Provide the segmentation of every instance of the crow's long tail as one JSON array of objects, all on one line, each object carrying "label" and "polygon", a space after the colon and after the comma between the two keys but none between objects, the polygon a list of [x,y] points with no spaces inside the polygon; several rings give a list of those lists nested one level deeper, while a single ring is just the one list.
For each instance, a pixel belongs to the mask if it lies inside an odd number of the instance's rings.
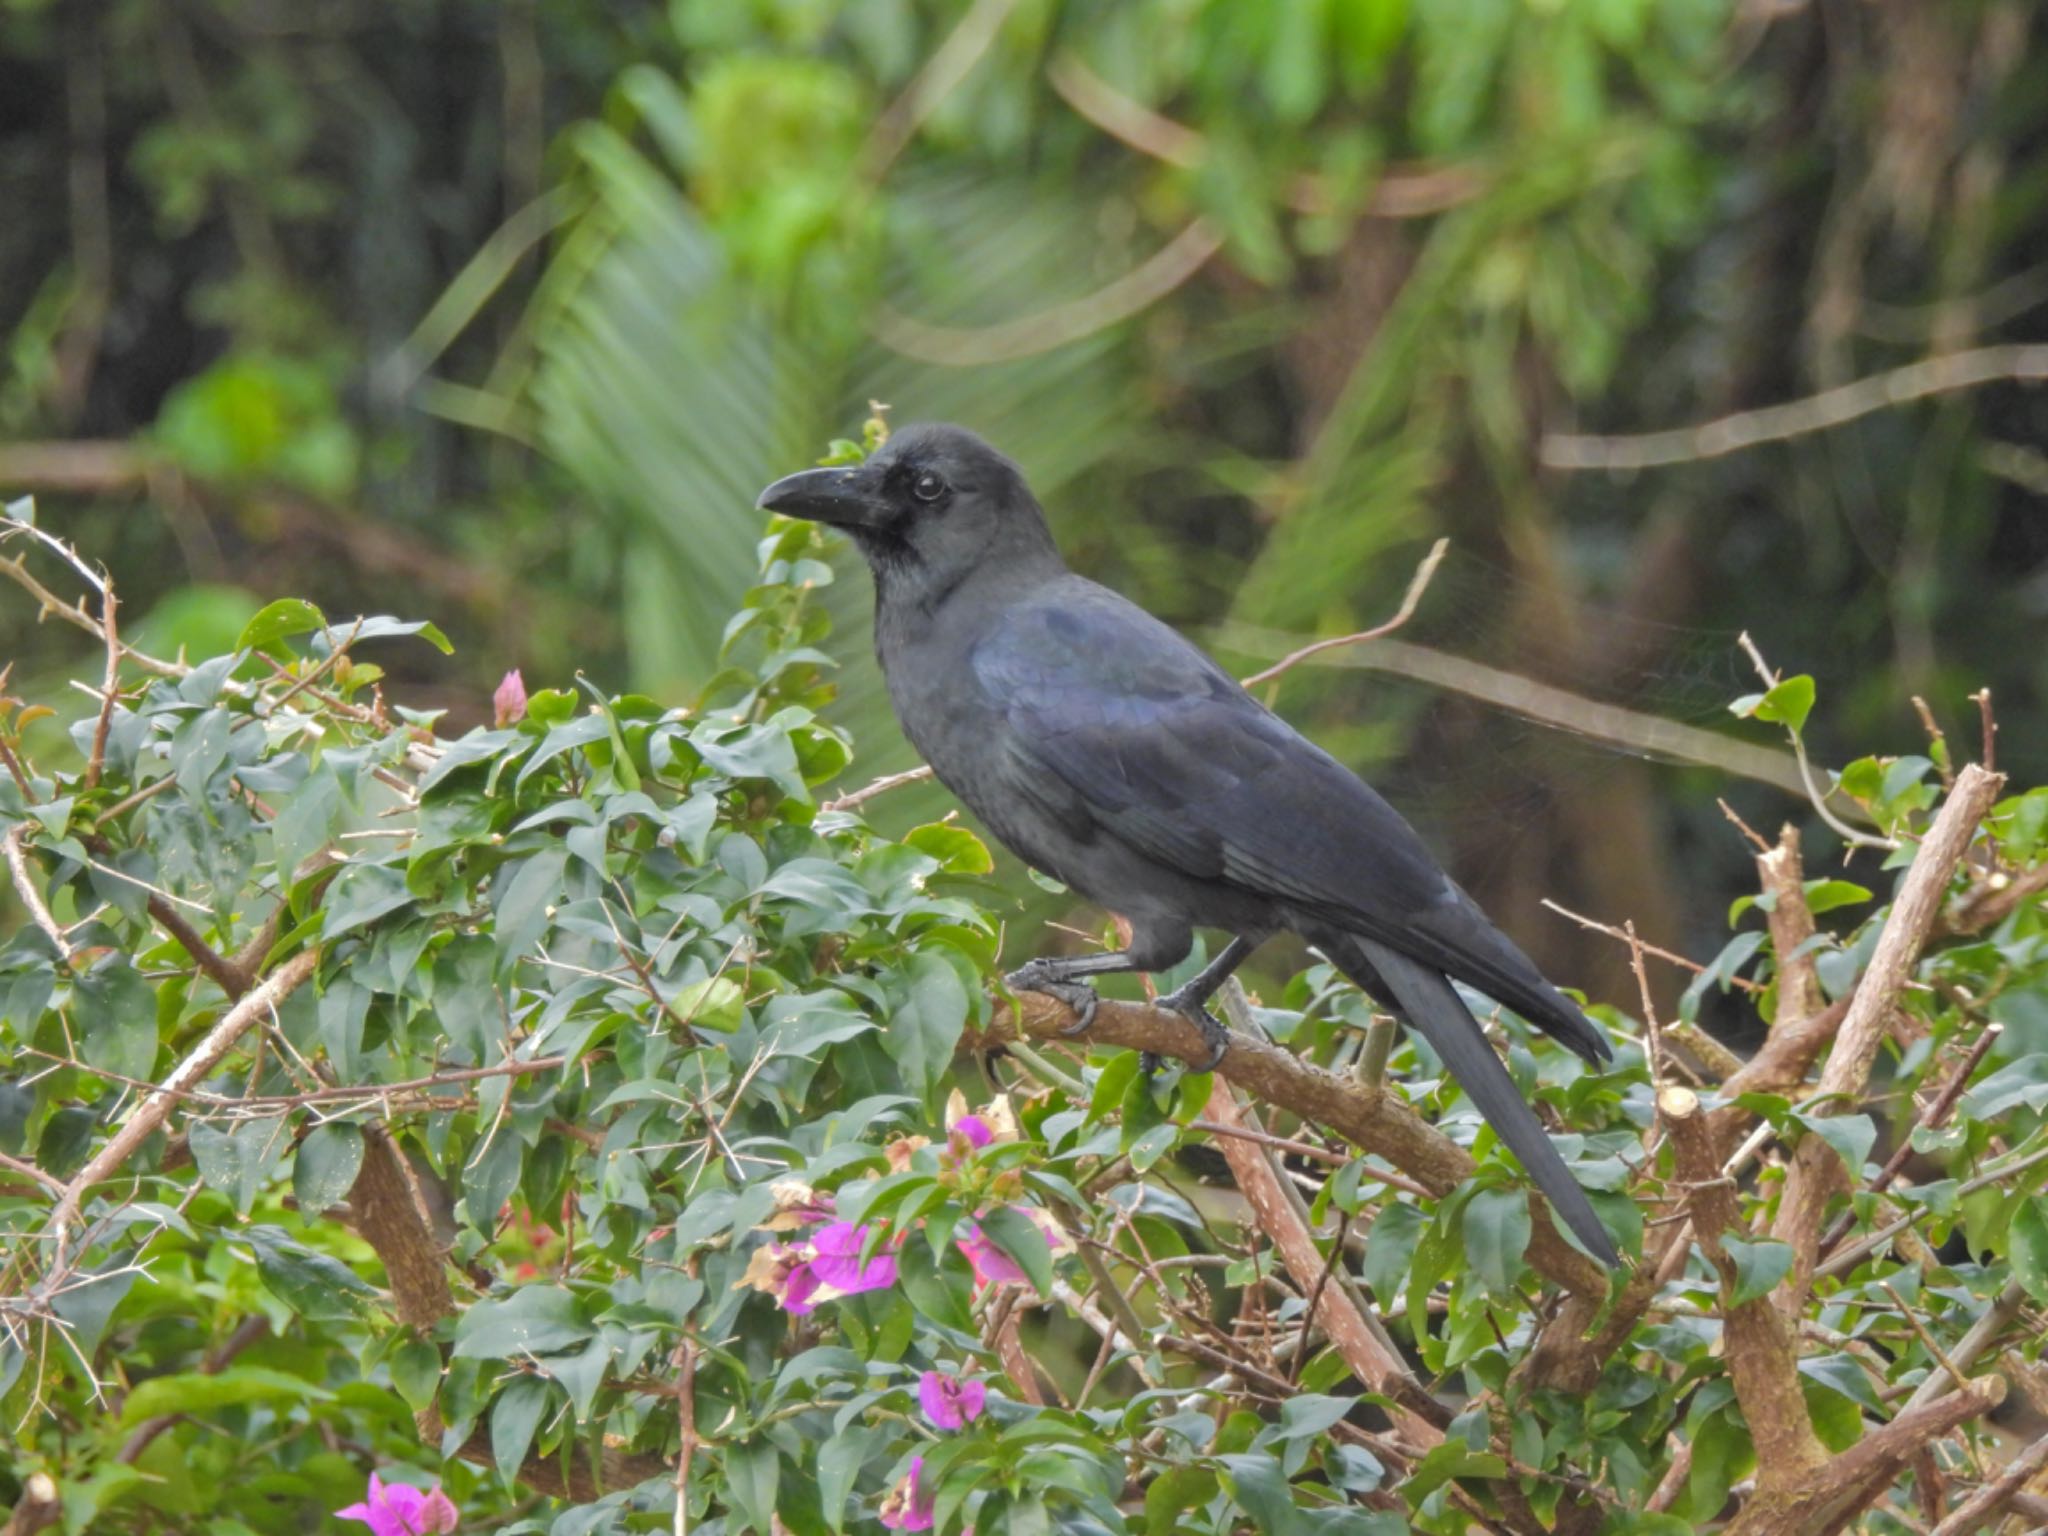
[{"label": "crow's long tail", "polygon": [[1406,1023],[1421,1034],[1549,1201],[1554,1212],[1588,1250],[1611,1267],[1620,1267],[1620,1257],[1585,1195],[1468,1008],[1443,974],[1361,935],[1318,935],[1314,940],[1347,975],[1373,995],[1394,1006]]}]

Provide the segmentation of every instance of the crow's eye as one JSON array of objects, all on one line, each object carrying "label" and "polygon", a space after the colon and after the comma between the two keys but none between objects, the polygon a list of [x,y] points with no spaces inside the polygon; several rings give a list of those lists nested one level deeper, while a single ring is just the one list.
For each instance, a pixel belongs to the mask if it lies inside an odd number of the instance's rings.
[{"label": "crow's eye", "polygon": [[913,483],[912,488],[913,495],[921,501],[929,503],[938,501],[946,492],[946,485],[943,479],[935,473],[927,471],[920,474]]}]

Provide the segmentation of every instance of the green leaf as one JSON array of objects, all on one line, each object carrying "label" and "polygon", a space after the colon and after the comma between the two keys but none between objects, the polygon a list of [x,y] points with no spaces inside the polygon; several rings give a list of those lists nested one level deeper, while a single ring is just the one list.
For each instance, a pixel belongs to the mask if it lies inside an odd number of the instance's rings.
[{"label": "green leaf", "polygon": [[1841,1159],[1852,1178],[1858,1177],[1877,1136],[1877,1128],[1869,1115],[1860,1113],[1837,1115],[1796,1111],[1793,1117],[1807,1130],[1825,1140]]},{"label": "green leaf", "polygon": [[493,1460],[508,1491],[512,1488],[548,1403],[549,1387],[542,1378],[530,1375],[518,1376],[500,1392],[491,1407],[489,1426]]},{"label": "green leaf", "polygon": [[188,1135],[188,1143],[203,1182],[229,1196],[238,1213],[246,1214],[267,1182],[270,1174],[289,1148],[290,1139],[284,1116],[264,1116],[236,1122],[231,1132],[224,1132],[208,1122],[193,1122]]},{"label": "green leaf", "polygon": [[967,1017],[969,1000],[957,970],[941,953],[922,952],[912,956],[905,970],[907,984],[894,994],[899,999],[880,1038],[884,1049],[903,1071],[906,1087],[928,1099],[949,1069]]},{"label": "green leaf", "polygon": [[1805,887],[1806,902],[1810,913],[1817,915],[1845,906],[1863,903],[1873,899],[1873,894],[1869,889],[1848,880],[1829,878],[1806,882]]},{"label": "green leaf", "polygon": [[151,1081],[159,1044],[156,996],[149,984],[124,957],[115,955],[74,981],[71,1016],[81,1058],[93,1068],[137,1081]]},{"label": "green leaf", "polygon": [[1515,1189],[1481,1189],[1468,1200],[1461,1218],[1466,1252],[1473,1272],[1490,1295],[1500,1298],[1511,1296],[1533,1228],[1527,1195]]},{"label": "green leaf", "polygon": [[1766,722],[1780,724],[1795,732],[1802,730],[1815,701],[1815,686],[1811,675],[1798,675],[1783,679],[1755,701],[1749,713],[1755,718]]},{"label": "green leaf", "polygon": [[1264,1453],[1220,1455],[1217,1459],[1228,1493],[1264,1536],[1286,1536],[1297,1528],[1299,1517],[1283,1470],[1276,1458]]},{"label": "green leaf", "polygon": [[121,1404],[120,1421],[126,1427],[169,1414],[204,1414],[210,1410],[255,1402],[329,1402],[336,1397],[329,1389],[286,1372],[253,1365],[235,1365],[216,1373],[193,1371],[154,1377],[133,1386]]},{"label": "green leaf", "polygon": [[408,1406],[418,1413],[431,1405],[439,1388],[442,1372],[442,1361],[438,1348],[427,1340],[409,1337],[395,1349],[389,1359],[388,1366],[395,1387]]},{"label": "green leaf", "polygon": [[2009,1254],[2014,1276],[2028,1293],[2038,1301],[2048,1301],[2048,1206],[2040,1195],[2021,1200],[2013,1213],[2008,1231]]},{"label": "green leaf", "polygon": [[947,873],[962,875],[990,874],[995,865],[987,846],[967,828],[947,823],[932,823],[915,828],[902,839],[904,843],[936,859]]},{"label": "green leaf", "polygon": [[561,1350],[591,1337],[596,1329],[580,1317],[573,1294],[559,1287],[535,1284],[522,1287],[504,1301],[480,1301],[465,1312],[457,1324],[452,1355],[458,1359],[506,1359]]},{"label": "green leaf", "polygon": [[844,1531],[852,1491],[867,1460],[884,1437],[874,1428],[854,1425],[832,1436],[818,1449],[816,1467],[821,1502],[825,1517],[835,1532]]},{"label": "green leaf", "polygon": [[353,1322],[369,1317],[376,1292],[347,1266],[329,1255],[306,1248],[273,1227],[252,1227],[245,1233],[255,1252],[259,1275],[267,1289],[301,1315],[314,1322]]},{"label": "green leaf", "polygon": [[294,1168],[294,1191],[301,1213],[309,1218],[327,1211],[346,1199],[362,1166],[365,1153],[365,1138],[359,1126],[344,1122],[328,1122],[314,1127],[299,1145]]},{"label": "green leaf", "polygon": [[1417,1207],[1389,1202],[1376,1216],[1368,1232],[1361,1275],[1384,1309],[1392,1309],[1403,1294],[1414,1255],[1428,1221]]},{"label": "green leaf", "polygon": [[287,598],[270,603],[251,618],[242,630],[234,648],[239,651],[270,647],[285,639],[324,629],[327,622],[321,610],[310,602]]},{"label": "green leaf", "polygon": [[1431,1493],[1448,1481],[1458,1478],[1496,1479],[1506,1475],[1506,1460],[1496,1453],[1475,1451],[1464,1439],[1452,1436],[1435,1447],[1416,1463],[1409,1475],[1400,1485],[1400,1491],[1412,1506],[1418,1506]]},{"label": "green leaf", "polygon": [[1050,1297],[1053,1289],[1052,1247],[1043,1230],[1020,1208],[1000,1205],[979,1218],[982,1232],[1021,1267],[1041,1296]]},{"label": "green leaf", "polygon": [[323,907],[323,936],[331,940],[368,924],[415,901],[403,870],[389,865],[352,863],[344,867],[331,884]]},{"label": "green leaf", "polygon": [[1791,1246],[1785,1242],[1769,1239],[1750,1241],[1724,1237],[1723,1245],[1734,1264],[1736,1272],[1734,1289],[1726,1305],[1731,1309],[1765,1297],[1791,1269],[1794,1256]]}]

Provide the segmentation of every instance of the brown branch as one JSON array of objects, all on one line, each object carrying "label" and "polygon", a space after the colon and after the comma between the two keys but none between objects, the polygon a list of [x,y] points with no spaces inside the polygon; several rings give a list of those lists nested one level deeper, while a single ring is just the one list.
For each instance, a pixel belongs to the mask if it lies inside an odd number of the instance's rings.
[{"label": "brown branch", "polygon": [[24,1481],[21,1494],[5,1526],[0,1528],[0,1536],[30,1536],[48,1526],[59,1522],[63,1516],[63,1505],[56,1482],[47,1472],[38,1470],[28,1475]]},{"label": "brown branch", "polygon": [[1788,403],[1734,414],[1691,427],[1631,436],[1547,435],[1540,444],[1540,462],[1555,469],[1626,471],[1709,459],[1835,427],[1873,413],[1939,394],[2000,382],[2036,383],[2048,377],[2048,344],[1995,346],[1935,356]]},{"label": "brown branch", "polygon": [[316,970],[320,953],[315,947],[293,957],[228,1010],[160,1086],[144,1097],[106,1144],[69,1182],[53,1210],[49,1225],[60,1255],[65,1249],[71,1224],[78,1218],[83,1193],[115,1173],[166,1119],[185,1090],[207,1077],[247,1031],[262,1020]]},{"label": "brown branch", "polygon": [[1796,1364],[1796,1343],[1790,1324],[1763,1297],[1728,1305],[1736,1284],[1736,1265],[1722,1242],[1723,1233],[1744,1231],[1734,1182],[1723,1174],[1720,1155],[1697,1094],[1682,1086],[1670,1086],[1657,1093],[1658,1114],[1674,1153],[1674,1176],[1684,1191],[1684,1201],[1697,1242],[1722,1279],[1725,1353],[1736,1395],[1759,1451],[1758,1482],[1765,1496],[1805,1484],[1827,1460],[1806,1408]]},{"label": "brown branch", "polygon": [[1943,918],[1938,930],[1940,936],[1971,936],[2000,923],[2027,901],[2048,890],[2048,860],[2018,875],[2006,875],[2002,872],[1976,884]]},{"label": "brown branch", "polygon": [[447,1278],[444,1248],[435,1234],[433,1219],[416,1172],[382,1124],[364,1124],[364,1162],[348,1194],[349,1224],[371,1245],[383,1265],[400,1321],[423,1333],[456,1309]]},{"label": "brown branch", "polygon": [[153,920],[183,948],[207,977],[215,982],[232,1002],[238,1000],[248,990],[249,978],[219,953],[162,897],[153,895],[148,898],[147,909]]},{"label": "brown branch", "polygon": [[1965,1536],[1988,1528],[1990,1522],[2024,1487],[2026,1483],[2048,1466],[2048,1435],[2032,1442],[2005,1466],[1996,1478],[1976,1491],[1935,1527],[1932,1536]]},{"label": "brown branch", "polygon": [[[1931,1442],[1997,1406],[2006,1391],[2002,1379],[1992,1376],[1975,1379],[1955,1392],[1926,1405],[1912,1406],[1818,1469],[1804,1485],[1769,1494],[1760,1492],[1727,1528],[1728,1536],[1834,1536],[1893,1484],[1902,1470]],[[1757,1435],[1761,1464],[1768,1465],[1779,1449]]]},{"label": "brown branch", "polygon": [[[1390,1417],[1405,1436],[1425,1448],[1438,1444],[1452,1416],[1424,1390],[1396,1351],[1375,1334],[1345,1288],[1322,1285],[1329,1264],[1342,1262],[1336,1249],[1326,1261],[1275,1169],[1271,1151],[1229,1135],[1220,1145],[1238,1186],[1256,1214],[1259,1230],[1272,1240],[1294,1282],[1311,1299],[1308,1320],[1322,1329],[1361,1383],[1391,1400]],[[1213,1081],[1206,1114],[1233,1131],[1259,1131],[1255,1116],[1240,1103],[1231,1085],[1220,1072]]]},{"label": "brown branch", "polygon": [[1766,916],[1778,970],[1778,1013],[1795,1020],[1811,1017],[1825,1006],[1813,953],[1800,951],[1817,932],[1806,898],[1799,832],[1789,823],[1782,827],[1777,845],[1756,857],[1756,864],[1763,891],[1772,899]]},{"label": "brown branch", "polygon": [[[1832,1114],[1860,1099],[1898,997],[1930,933],[1955,872],[2004,781],[2001,776],[1972,763],[1962,770],[1899,886],[1867,968],[1854,993],[1818,1085],[1818,1113]],[[1777,1305],[1787,1316],[1799,1312],[1813,1277],[1823,1217],[1829,1202],[1859,1170],[1847,1170],[1826,1139],[1809,1133],[1793,1151],[1772,1236],[1792,1245],[1795,1265],[1777,1290]]]},{"label": "brown branch", "polygon": [[1439,538],[1415,570],[1396,613],[1381,624],[1357,633],[1320,640],[1297,649],[1270,666],[1242,680],[1242,686],[1248,689],[1276,680],[1300,662],[1327,650],[1354,645],[1383,637],[1403,627],[1411,618],[1449,548],[1449,538]]},{"label": "brown branch", "polygon": [[[1395,1094],[1342,1079],[1272,1043],[1233,1032],[1229,1051],[1216,1072],[1257,1102],[1275,1105],[1302,1119],[1323,1125],[1367,1152],[1378,1154],[1439,1198],[1471,1176],[1477,1167],[1469,1152],[1428,1123]],[[1206,1060],[1209,1048],[1193,1025],[1176,1012],[1104,999],[1090,1028],[1090,1040],[1195,1062]],[[1568,1244],[1555,1228],[1539,1195],[1531,1194],[1534,1227],[1527,1260],[1538,1273],[1571,1292],[1605,1295],[1609,1278],[1603,1267]],[[1048,995],[1026,992],[1018,997],[1020,1016],[1000,1004],[980,1044],[993,1047],[1019,1030],[1030,1039],[1057,1040],[1076,1019],[1070,1010]]]},{"label": "brown branch", "polygon": [[[1923,1128],[1934,1129],[1944,1124],[1977,1068],[2003,1033],[2003,1025],[1992,1023],[1984,1029],[1935,1097],[1916,1118],[1914,1124],[1899,1138],[1896,1146],[1877,1176],[1868,1186],[1868,1193],[1881,1194],[1891,1186],[1913,1154],[1913,1135]],[[1820,1253],[1824,1255],[1845,1237],[1853,1218],[1846,1212],[1821,1242]]]},{"label": "brown branch", "polygon": [[892,350],[921,361],[947,367],[977,366],[1041,354],[1111,327],[1147,308],[1191,279],[1222,248],[1223,236],[1206,218],[1197,217],[1158,252],[1092,294],[1010,321],[982,327],[962,328],[936,325],[908,316],[885,304],[878,307],[871,322],[874,336]]}]

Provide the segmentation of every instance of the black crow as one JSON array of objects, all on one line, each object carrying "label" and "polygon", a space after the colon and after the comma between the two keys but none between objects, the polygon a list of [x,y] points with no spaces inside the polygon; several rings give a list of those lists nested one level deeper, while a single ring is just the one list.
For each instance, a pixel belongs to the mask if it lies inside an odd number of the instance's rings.
[{"label": "black crow", "polygon": [[1290,929],[1317,947],[1369,994],[1420,1032],[1585,1247],[1612,1266],[1620,1260],[1588,1201],[1452,984],[1453,978],[1510,1007],[1594,1065],[1611,1058],[1609,1043],[1439,867],[1415,832],[1371,787],[1264,707],[1190,641],[1119,595],[1068,570],[1018,467],[964,428],[930,425],[903,428],[863,465],[800,471],[766,488],[759,507],[843,528],[869,563],[876,585],[875,648],[902,728],[939,777],[1020,858],[1129,921],[1132,942],[1119,953],[1034,959],[1007,977],[1010,987],[1052,994],[1074,1009],[1084,1030],[1097,1002],[1086,976],[1171,969],[1191,952],[1194,928],[1224,929],[1231,940],[1199,974],[1159,1002],[1196,1022],[1220,1062],[1230,1034],[1208,1009],[1209,998],[1267,935]]}]

